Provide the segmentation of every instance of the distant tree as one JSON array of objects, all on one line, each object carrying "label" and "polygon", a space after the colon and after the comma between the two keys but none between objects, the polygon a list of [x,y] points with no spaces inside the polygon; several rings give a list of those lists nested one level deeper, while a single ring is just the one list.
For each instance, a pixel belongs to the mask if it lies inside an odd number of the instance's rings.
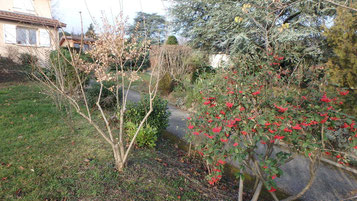
[{"label": "distant tree", "polygon": [[[185,37],[190,39],[190,42],[194,47],[215,52],[224,52],[245,55],[255,55],[260,52],[267,52],[271,50],[275,52],[280,51],[277,49],[285,49],[284,55],[292,60],[299,62],[302,58],[311,60],[314,59],[313,64],[323,61],[326,62],[325,51],[324,47],[326,42],[323,37],[321,28],[324,23],[324,21],[335,14],[337,6],[325,1],[315,0],[308,1],[286,0],[271,0],[267,1],[259,0],[239,0],[226,1],[220,0],[172,0],[173,3],[170,12],[173,18],[173,27],[175,32]],[[335,0],[336,3],[341,1]]]},{"label": "distant tree", "polygon": [[95,32],[94,25],[91,23],[88,28],[87,32],[85,34],[86,37],[89,38],[95,39],[97,37]]},{"label": "distant tree", "polygon": [[165,24],[166,22],[165,17],[162,16],[155,13],[151,14],[143,12],[138,12],[135,18],[134,17],[134,22],[129,28],[129,32],[139,34],[142,38],[146,37],[147,39],[151,41],[151,44],[163,44],[165,39],[166,34],[167,32]]},{"label": "distant tree", "polygon": [[170,35],[166,41],[166,44],[169,45],[178,45],[178,41],[176,37],[172,35],[171,37]]},{"label": "distant tree", "polygon": [[70,33],[66,31],[61,32],[63,31],[59,31],[59,39],[61,39],[63,35],[67,36],[71,36],[71,33]]}]

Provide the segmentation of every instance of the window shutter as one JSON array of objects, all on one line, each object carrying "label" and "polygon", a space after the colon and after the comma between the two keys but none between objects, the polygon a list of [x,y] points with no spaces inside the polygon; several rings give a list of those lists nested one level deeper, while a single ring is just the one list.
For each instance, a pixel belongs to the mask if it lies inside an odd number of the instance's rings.
[{"label": "window shutter", "polygon": [[4,33],[5,43],[16,44],[16,25],[14,25],[4,24]]},{"label": "window shutter", "polygon": [[40,46],[46,47],[50,47],[51,44],[49,32],[45,29],[40,29]]}]

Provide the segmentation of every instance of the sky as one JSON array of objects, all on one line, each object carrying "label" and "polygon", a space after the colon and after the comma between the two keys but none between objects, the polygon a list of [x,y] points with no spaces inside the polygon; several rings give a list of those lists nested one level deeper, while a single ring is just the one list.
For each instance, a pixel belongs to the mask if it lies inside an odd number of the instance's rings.
[{"label": "sky", "polygon": [[52,0],[52,11],[53,17],[67,24],[65,31],[76,33],[81,33],[81,24],[79,12],[81,11],[82,13],[84,32],[86,31],[89,25],[92,21],[92,17],[98,22],[100,21],[100,17],[105,13],[105,16],[110,20],[112,16],[116,16],[121,12],[121,6],[125,17],[129,17],[129,21],[131,24],[137,12],[155,13],[166,16],[166,13],[169,3],[162,0]]}]

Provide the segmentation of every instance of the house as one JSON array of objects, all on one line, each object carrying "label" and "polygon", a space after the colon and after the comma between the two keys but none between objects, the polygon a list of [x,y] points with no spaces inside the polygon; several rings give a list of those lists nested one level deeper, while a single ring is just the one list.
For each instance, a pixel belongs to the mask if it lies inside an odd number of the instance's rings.
[{"label": "house", "polygon": [[209,56],[210,67],[211,65],[213,68],[217,68],[226,66],[230,64],[230,59],[229,55],[221,53],[217,53],[219,54],[213,54]]},{"label": "house", "polygon": [[50,52],[58,47],[58,29],[67,25],[52,18],[51,9],[51,0],[0,0],[0,55],[12,58],[13,60],[18,61],[18,58],[21,53],[28,53],[36,56],[42,64],[45,64],[48,60]]},{"label": "house", "polygon": [[60,47],[71,48],[79,50],[81,46],[82,42],[83,42],[83,45],[82,50],[85,51],[90,49],[91,48],[91,44],[95,41],[95,39],[89,38],[83,38],[83,40],[81,36],[62,36],[62,37],[60,41]]}]

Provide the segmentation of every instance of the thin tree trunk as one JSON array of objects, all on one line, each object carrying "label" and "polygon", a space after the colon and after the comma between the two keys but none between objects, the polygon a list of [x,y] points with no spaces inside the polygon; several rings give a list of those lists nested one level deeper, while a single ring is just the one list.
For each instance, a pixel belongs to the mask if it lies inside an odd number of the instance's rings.
[{"label": "thin tree trunk", "polygon": [[259,197],[260,193],[262,189],[263,183],[262,181],[259,181],[257,188],[254,194],[252,199],[250,200],[253,201],[257,201]]},{"label": "thin tree trunk", "polygon": [[282,200],[283,201],[292,201],[297,199],[301,197],[312,185],[314,181],[316,176],[317,164],[319,159],[317,159],[318,157],[314,159],[310,162],[309,168],[310,176],[309,182],[307,184],[298,194],[294,195]]},{"label": "thin tree trunk", "polygon": [[124,163],[123,163],[119,149],[119,147],[117,143],[116,145],[112,146],[115,162],[116,167],[119,172],[122,172],[124,167]]},{"label": "thin tree trunk", "polygon": [[243,184],[244,185],[242,176],[240,176],[239,187],[239,192],[238,201],[243,201],[243,186],[244,188]]}]

